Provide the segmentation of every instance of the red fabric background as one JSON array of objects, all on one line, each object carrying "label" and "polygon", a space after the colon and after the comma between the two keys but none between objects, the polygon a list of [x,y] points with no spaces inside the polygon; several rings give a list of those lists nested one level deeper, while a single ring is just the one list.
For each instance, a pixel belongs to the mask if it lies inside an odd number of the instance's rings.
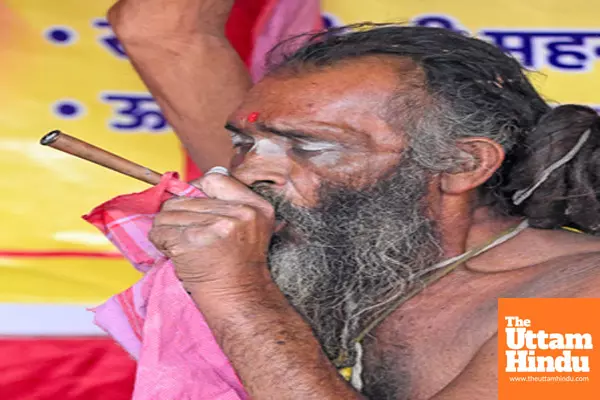
[{"label": "red fabric background", "polygon": [[135,362],[109,338],[87,338],[21,338],[17,339],[5,338],[0,340],[0,399],[7,400],[94,400],[98,399],[123,400],[131,398],[135,371]]}]

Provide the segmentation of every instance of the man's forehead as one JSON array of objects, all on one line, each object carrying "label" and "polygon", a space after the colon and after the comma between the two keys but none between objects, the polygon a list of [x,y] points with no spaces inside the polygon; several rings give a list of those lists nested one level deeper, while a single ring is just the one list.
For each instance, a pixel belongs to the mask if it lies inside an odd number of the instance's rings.
[{"label": "man's forehead", "polygon": [[402,91],[403,79],[414,81],[415,69],[413,65],[403,67],[396,62],[380,57],[366,57],[362,59],[350,60],[326,67],[314,67],[308,66],[299,71],[292,69],[281,71],[262,80],[247,95],[243,103],[230,119],[237,124],[243,124],[257,120],[267,121],[272,124],[316,123],[357,130],[362,130],[375,122],[384,120],[390,98]]}]

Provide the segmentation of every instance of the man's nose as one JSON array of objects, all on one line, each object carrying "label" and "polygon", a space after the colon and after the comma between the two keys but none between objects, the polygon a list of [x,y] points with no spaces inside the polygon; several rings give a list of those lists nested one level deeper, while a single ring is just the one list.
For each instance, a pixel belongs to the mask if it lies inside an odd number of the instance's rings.
[{"label": "man's nose", "polygon": [[286,184],[289,171],[289,161],[285,156],[269,157],[259,155],[254,152],[250,152],[246,156],[243,162],[232,170],[233,176],[248,186],[255,185],[261,183],[265,183],[276,187],[282,189]]}]

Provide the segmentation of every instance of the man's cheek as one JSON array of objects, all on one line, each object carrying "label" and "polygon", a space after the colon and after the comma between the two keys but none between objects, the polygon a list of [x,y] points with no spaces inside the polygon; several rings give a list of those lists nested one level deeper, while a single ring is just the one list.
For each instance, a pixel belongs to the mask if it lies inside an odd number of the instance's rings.
[{"label": "man's cheek", "polygon": [[309,162],[317,168],[334,168],[339,165],[343,155],[341,151],[326,151],[308,158]]},{"label": "man's cheek", "polygon": [[322,177],[310,173],[306,173],[301,176],[292,177],[290,180],[285,192],[285,200],[293,206],[302,209],[314,209],[320,206],[320,198],[322,194],[322,188],[326,180]]}]

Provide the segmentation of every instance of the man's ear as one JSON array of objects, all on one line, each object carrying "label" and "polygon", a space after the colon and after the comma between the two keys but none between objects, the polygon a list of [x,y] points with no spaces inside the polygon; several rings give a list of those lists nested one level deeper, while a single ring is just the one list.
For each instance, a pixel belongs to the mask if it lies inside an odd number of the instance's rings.
[{"label": "man's ear", "polygon": [[460,194],[471,190],[481,185],[488,180],[501,165],[505,157],[505,153],[501,145],[494,141],[486,138],[475,137],[457,140],[457,146],[460,150],[460,163],[453,170],[444,172],[440,176],[440,188],[443,193],[452,194]]}]

